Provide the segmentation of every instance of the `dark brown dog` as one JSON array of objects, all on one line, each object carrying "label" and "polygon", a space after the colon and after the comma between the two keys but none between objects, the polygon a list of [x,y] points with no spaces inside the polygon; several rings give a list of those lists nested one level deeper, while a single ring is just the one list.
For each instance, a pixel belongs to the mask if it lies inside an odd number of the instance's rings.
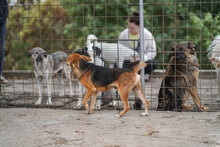
[{"label": "dark brown dog", "polygon": [[192,105],[186,105],[185,103],[188,98],[191,97],[200,110],[209,110],[201,104],[197,90],[197,82],[199,74],[199,66],[196,54],[196,49],[194,44],[190,42],[181,42],[176,45],[176,47],[172,48],[169,54],[169,58],[170,58],[169,64],[166,69],[165,76],[161,84],[161,86],[158,97],[158,109],[168,110],[179,109],[177,110],[184,109],[192,109]]},{"label": "dark brown dog", "polygon": [[[124,110],[119,114],[118,114],[114,116],[119,117],[125,114],[130,108],[128,104],[128,96],[131,90],[141,99],[145,106],[145,112],[141,113],[141,115],[148,115],[149,105],[149,104],[148,100],[144,97],[141,86],[141,81],[140,83],[141,78],[138,72],[140,69],[146,66],[146,63],[141,61],[136,62],[133,64],[131,69],[113,68],[107,68],[95,65],[95,64],[90,63],[86,62],[91,60],[89,57],[85,56],[75,53],[74,53],[70,55],[66,61],[66,64],[72,67],[74,73],[76,74],[78,79],[81,83],[87,90],[87,92],[83,100],[83,104],[86,110],[86,113],[92,113],[93,111],[95,102],[97,97],[97,93],[101,91],[107,91],[113,88],[117,88],[121,98],[124,104]],[[89,110],[87,102],[90,97],[91,99],[90,110]]]}]

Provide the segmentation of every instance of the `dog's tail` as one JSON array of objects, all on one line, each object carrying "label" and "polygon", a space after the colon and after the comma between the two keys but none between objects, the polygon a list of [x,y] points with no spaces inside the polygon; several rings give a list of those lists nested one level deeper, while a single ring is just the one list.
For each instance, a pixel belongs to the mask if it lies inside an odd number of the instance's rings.
[{"label": "dog's tail", "polygon": [[141,68],[145,67],[148,65],[143,61],[136,61],[132,63],[131,62],[132,70],[134,73],[138,73],[139,72]]},{"label": "dog's tail", "polygon": [[93,34],[89,34],[87,37],[86,46],[88,46],[92,44],[93,42],[93,41],[97,40],[97,37]]}]

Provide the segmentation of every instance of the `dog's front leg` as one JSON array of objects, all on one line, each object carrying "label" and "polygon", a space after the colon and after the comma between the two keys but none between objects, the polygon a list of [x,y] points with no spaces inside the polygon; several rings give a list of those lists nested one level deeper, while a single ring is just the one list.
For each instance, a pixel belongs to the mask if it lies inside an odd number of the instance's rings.
[{"label": "dog's front leg", "polygon": [[132,90],[141,100],[143,103],[145,107],[145,112],[140,113],[142,114],[140,115],[145,116],[150,115],[148,114],[149,110],[149,102],[145,97],[143,93],[142,86],[141,88],[141,83],[139,82]]},{"label": "dog's front leg", "polygon": [[48,93],[48,97],[46,105],[52,105],[51,97],[51,93],[52,81],[52,76],[48,75],[46,79],[47,79],[47,85]]},{"label": "dog's front leg", "polygon": [[124,115],[130,108],[130,106],[128,104],[128,98],[129,90],[126,89],[122,87],[118,87],[118,91],[120,95],[122,101],[124,105],[124,109],[123,110],[120,114],[116,114],[115,117],[120,117]]},{"label": "dog's front leg", "polygon": [[97,94],[99,93],[94,93],[91,97],[90,109],[90,113],[93,113],[94,111],[94,106],[97,98]]},{"label": "dog's front leg", "polygon": [[183,109],[192,110],[194,108],[190,105],[186,104],[187,98],[185,94],[182,99],[182,104],[181,105]]},{"label": "dog's front leg", "polygon": [[65,88],[63,76],[63,73],[58,73],[58,78],[61,84],[62,88],[61,93],[60,91],[59,96],[64,96],[65,94],[64,89],[65,91],[64,87]]},{"label": "dog's front leg", "polygon": [[92,96],[91,95],[95,94],[91,91],[87,90],[87,92],[83,100],[83,104],[86,110],[86,112],[84,113],[89,114],[89,107],[87,103],[88,99]]},{"label": "dog's front leg", "polygon": [[192,98],[194,102],[198,107],[200,110],[207,111],[208,109],[208,108],[203,106],[199,98],[198,93],[196,86],[193,86],[190,90],[190,92],[192,96]]},{"label": "dog's front leg", "polygon": [[99,92],[98,94],[98,98],[101,98],[97,100],[96,102],[95,109],[97,110],[101,110],[101,99],[102,92]]},{"label": "dog's front leg", "polygon": [[42,83],[42,79],[43,81],[42,76],[38,76],[37,78],[38,88],[38,99],[36,103],[34,104],[36,105],[40,105],[42,101],[42,85],[43,87]]},{"label": "dog's front leg", "polygon": [[66,76],[69,81],[69,85],[70,91],[69,96],[73,97],[72,96],[74,95],[72,85],[71,75],[72,77],[71,67],[66,65],[64,65],[64,72]]},{"label": "dog's front leg", "polygon": [[84,88],[80,82],[78,82],[78,86],[79,92],[77,93],[79,93],[78,97],[78,101],[76,107],[78,109],[80,109],[82,105],[83,97],[83,90]]},{"label": "dog's front leg", "polygon": [[69,78],[69,85],[70,91],[69,96],[73,97],[72,96],[74,95],[73,91],[71,78]]}]

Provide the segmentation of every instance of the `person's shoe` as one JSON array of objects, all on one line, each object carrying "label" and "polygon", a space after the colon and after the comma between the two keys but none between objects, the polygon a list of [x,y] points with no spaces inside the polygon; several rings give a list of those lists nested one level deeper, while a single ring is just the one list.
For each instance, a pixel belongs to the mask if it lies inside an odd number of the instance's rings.
[{"label": "person's shoe", "polygon": [[7,84],[7,80],[2,76],[0,76],[0,84]]}]

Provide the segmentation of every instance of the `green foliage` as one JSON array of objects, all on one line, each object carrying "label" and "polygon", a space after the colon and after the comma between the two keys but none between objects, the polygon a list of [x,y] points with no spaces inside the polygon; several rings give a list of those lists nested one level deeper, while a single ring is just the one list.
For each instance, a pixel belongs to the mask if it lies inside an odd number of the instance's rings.
[{"label": "green foliage", "polygon": [[131,8],[127,8],[127,7],[123,1],[114,0],[108,1],[107,2],[103,0],[95,1],[94,3],[90,1],[72,0],[64,0],[66,1],[62,1],[62,3],[63,7],[67,10],[68,14],[72,17],[72,23],[68,24],[64,27],[64,34],[70,38],[75,39],[72,43],[71,47],[79,48],[85,45],[85,40],[87,35],[92,33],[97,35],[99,39],[117,39],[120,32],[127,26],[126,17],[128,14],[127,10],[132,9],[132,6]]},{"label": "green foliage", "polygon": [[25,5],[25,1],[23,6],[16,7],[12,7],[10,10],[7,28],[6,50],[5,53],[6,57],[5,60],[5,69],[16,70],[14,69],[24,70],[32,68],[31,59],[27,57],[27,51],[32,48],[38,46],[46,50],[50,53],[59,50],[67,50],[69,42],[65,40],[65,36],[63,34],[63,27],[65,23],[70,23],[70,19],[67,14],[65,10],[61,7],[60,8],[59,0],[55,0],[57,1],[53,1],[53,6],[48,0],[43,3],[36,2],[36,3]]},{"label": "green foliage", "polygon": [[[86,38],[88,34],[94,34],[100,39],[116,40],[121,31],[127,27],[127,20],[133,11],[139,11],[139,0],[60,0],[54,0],[56,1],[47,0],[43,3],[38,0],[28,1],[34,4],[25,6],[26,0],[22,0],[24,6],[11,8],[9,17],[6,47],[6,69],[30,69],[31,67],[30,59],[26,57],[27,50],[36,46],[40,46],[50,52],[61,50],[68,52],[70,52],[75,49],[85,46]],[[155,38],[158,53],[156,58],[160,64],[159,68],[163,68],[167,67],[161,64],[168,63],[168,51],[178,42],[187,40],[192,41],[197,44],[198,56],[201,69],[205,69],[209,68],[210,62],[208,59],[206,50],[215,36],[220,34],[220,13],[219,11],[220,3],[215,0],[204,2],[200,0],[144,0],[144,24],[147,29],[151,31]]]},{"label": "green foliage", "polygon": [[220,18],[219,16],[213,17],[214,16],[210,13],[205,13],[205,14],[202,19],[198,16],[194,15],[191,11],[190,16],[191,16],[189,20],[190,26],[194,26],[194,28],[190,30],[189,34],[187,35],[187,39],[192,40],[193,40],[196,45],[197,45],[199,62],[201,66],[202,69],[205,69],[210,68],[210,62],[207,57],[207,53],[206,51],[211,42],[215,36],[219,35],[220,31]]}]

